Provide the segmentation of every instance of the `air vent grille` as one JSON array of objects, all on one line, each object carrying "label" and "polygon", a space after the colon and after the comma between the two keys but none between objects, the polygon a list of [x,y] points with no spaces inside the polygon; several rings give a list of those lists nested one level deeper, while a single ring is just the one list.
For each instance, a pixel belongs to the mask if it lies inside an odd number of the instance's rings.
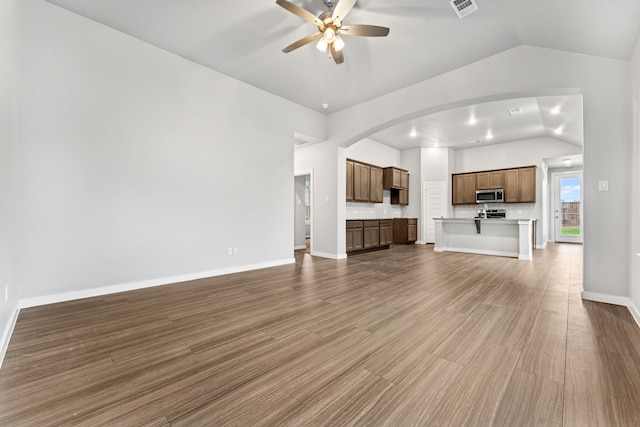
[{"label": "air vent grille", "polygon": [[450,0],[449,2],[459,19],[461,19],[478,10],[477,0]]}]

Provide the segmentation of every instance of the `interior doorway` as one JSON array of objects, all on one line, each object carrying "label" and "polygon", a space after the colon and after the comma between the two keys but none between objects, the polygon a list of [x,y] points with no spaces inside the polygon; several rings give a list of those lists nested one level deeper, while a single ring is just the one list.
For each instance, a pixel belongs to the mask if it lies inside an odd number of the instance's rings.
[{"label": "interior doorway", "polygon": [[584,231],[582,216],[583,216],[583,197],[582,184],[583,178],[581,170],[571,172],[561,172],[553,174],[554,202],[553,214],[554,226],[554,242],[579,243],[583,243]]},{"label": "interior doorway", "polygon": [[313,219],[311,203],[313,199],[312,194],[312,171],[301,171],[295,173],[294,180],[294,250],[304,250],[311,253],[312,247],[312,221]]},{"label": "interior doorway", "polygon": [[446,200],[446,187],[447,183],[444,181],[438,181],[434,182],[424,182],[424,198],[423,239],[425,243],[435,243],[435,222],[433,218],[443,217],[447,215]]}]

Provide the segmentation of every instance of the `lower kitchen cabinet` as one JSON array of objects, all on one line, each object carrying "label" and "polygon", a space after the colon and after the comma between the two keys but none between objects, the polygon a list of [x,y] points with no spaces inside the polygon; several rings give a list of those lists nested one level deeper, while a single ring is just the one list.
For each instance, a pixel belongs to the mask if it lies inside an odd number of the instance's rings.
[{"label": "lower kitchen cabinet", "polygon": [[388,248],[393,241],[393,221],[390,219],[385,219],[381,220],[346,220],[346,252],[351,253],[355,252]]},{"label": "lower kitchen cabinet", "polygon": [[356,221],[348,220],[346,223],[346,252],[351,252],[360,250],[364,249],[363,242],[364,244],[363,233],[363,221]]},{"label": "lower kitchen cabinet", "polygon": [[393,221],[393,244],[411,244],[417,242],[417,218],[394,218]]},{"label": "lower kitchen cabinet", "polygon": [[385,246],[389,245],[393,243],[393,220],[379,220],[380,236],[380,245]]}]

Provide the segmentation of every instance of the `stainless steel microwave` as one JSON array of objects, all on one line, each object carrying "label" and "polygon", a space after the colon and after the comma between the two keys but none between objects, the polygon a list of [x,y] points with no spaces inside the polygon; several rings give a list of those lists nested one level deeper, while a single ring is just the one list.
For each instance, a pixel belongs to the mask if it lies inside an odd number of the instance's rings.
[{"label": "stainless steel microwave", "polygon": [[476,190],[476,203],[504,203],[504,189],[491,189],[489,190]]}]

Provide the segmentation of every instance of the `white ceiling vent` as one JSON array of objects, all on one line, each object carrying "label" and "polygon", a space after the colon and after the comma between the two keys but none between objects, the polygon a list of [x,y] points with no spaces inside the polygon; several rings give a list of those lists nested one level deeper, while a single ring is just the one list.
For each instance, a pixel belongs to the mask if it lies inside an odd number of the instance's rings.
[{"label": "white ceiling vent", "polygon": [[478,10],[477,0],[450,0],[449,2],[459,19],[461,19]]}]

